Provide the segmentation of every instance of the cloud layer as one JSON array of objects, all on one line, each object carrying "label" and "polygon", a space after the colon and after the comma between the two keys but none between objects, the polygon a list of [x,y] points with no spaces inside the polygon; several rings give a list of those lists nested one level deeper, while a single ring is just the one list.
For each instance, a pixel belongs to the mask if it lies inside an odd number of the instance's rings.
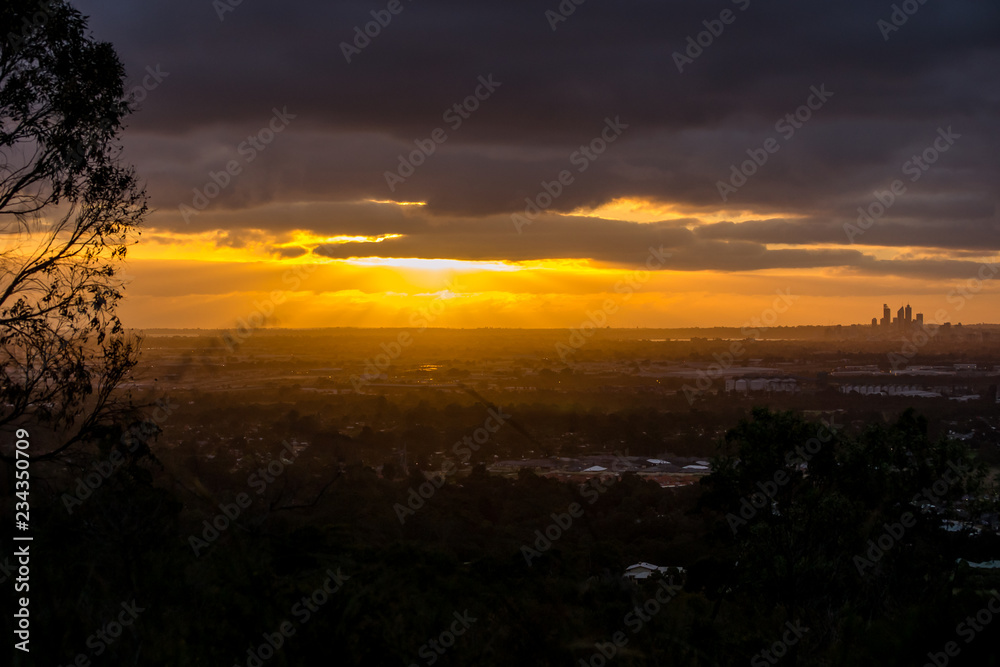
[{"label": "cloud layer", "polygon": [[[80,0],[97,38],[114,42],[135,85],[141,86],[150,66],[169,74],[145,90],[126,137],[126,153],[147,180],[157,212],[149,220],[154,229],[178,234],[223,229],[231,241],[254,229],[281,238],[296,229],[322,236],[400,234],[379,243],[317,244],[306,249],[323,258],[367,256],[521,260],[580,258],[621,265],[641,264],[651,245],[672,250],[672,269],[733,271],[835,267],[851,271],[931,278],[972,275],[979,256],[997,252],[1000,133],[1000,5],[971,1],[911,3],[916,13],[893,16],[893,4],[852,1],[833,3],[739,1],[710,3],[588,0],[558,23],[545,12],[560,10],[557,0],[474,3],[433,0],[401,0],[393,16],[382,2],[241,3],[219,15],[225,1],[186,0],[125,4],[108,0]],[[685,213],[653,224],[566,214],[624,198],[674,206]],[[895,180],[906,187],[860,236],[844,230],[891,188]],[[565,172],[571,177],[546,209],[518,233],[510,217],[546,200],[542,193]],[[401,183],[386,180],[421,145],[435,148]],[[364,47],[345,50],[374,13],[388,21]],[[427,203],[421,208],[361,203],[369,199]],[[625,127],[609,142],[607,118]],[[287,124],[268,136],[277,109]],[[274,252],[289,258],[304,251],[284,246]],[[752,174],[741,184],[733,169]],[[720,194],[720,180],[735,189]]]}]

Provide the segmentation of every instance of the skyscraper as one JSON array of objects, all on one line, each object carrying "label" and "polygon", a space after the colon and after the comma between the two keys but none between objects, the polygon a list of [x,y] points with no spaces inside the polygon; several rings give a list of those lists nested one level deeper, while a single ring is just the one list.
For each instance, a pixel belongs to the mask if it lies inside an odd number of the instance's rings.
[{"label": "skyscraper", "polygon": [[883,311],[882,326],[886,327],[890,326],[891,322],[891,311],[888,305],[884,303],[883,307]]},{"label": "skyscraper", "polygon": [[896,322],[899,326],[903,326],[904,324],[905,312],[904,307],[901,306],[897,313]]},{"label": "skyscraper", "polygon": [[912,323],[912,308],[908,303],[905,307],[905,323],[908,325]]}]

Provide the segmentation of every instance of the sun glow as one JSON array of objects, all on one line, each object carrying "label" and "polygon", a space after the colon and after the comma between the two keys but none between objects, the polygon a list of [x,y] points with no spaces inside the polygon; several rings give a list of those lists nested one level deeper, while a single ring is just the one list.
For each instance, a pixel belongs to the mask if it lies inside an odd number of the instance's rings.
[{"label": "sun glow", "polygon": [[444,259],[399,258],[369,257],[365,258],[352,258],[339,261],[356,266],[377,267],[392,267],[428,271],[459,271],[463,272],[482,271],[507,272],[520,270],[524,268],[514,263]]},{"label": "sun glow", "polygon": [[581,207],[563,215],[572,216],[595,217],[604,219],[643,223],[650,223],[675,220],[680,221],[688,221],[692,225],[725,221],[740,222],[751,220],[777,218],[792,219],[804,216],[781,212],[735,209],[720,209],[710,210],[685,206],[681,204],[660,202],[640,197],[624,197],[615,199],[595,207]]},{"label": "sun glow", "polygon": [[426,206],[426,202],[412,202],[404,201],[386,200],[368,199],[363,200],[372,203],[381,204],[401,206]]},{"label": "sun glow", "polygon": [[[837,266],[814,268],[769,268],[738,272],[663,269],[639,274],[636,267],[580,257],[523,261],[378,256],[398,252],[392,247],[411,232],[393,226],[393,217],[379,229],[384,233],[368,234],[354,221],[348,226],[332,226],[338,218],[325,215],[298,221],[279,231],[269,231],[264,217],[233,220],[231,228],[184,233],[159,226],[145,229],[139,245],[130,246],[125,270],[130,292],[123,311],[130,322],[144,326],[228,326],[277,293],[283,305],[275,310],[274,326],[408,326],[413,312],[448,304],[432,326],[577,327],[593,309],[610,305],[609,327],[723,325],[738,326],[770,306],[779,291],[802,297],[778,325],[863,321],[882,301],[914,300],[931,314],[944,299],[934,281]],[[695,210],[684,204],[670,204],[635,197],[616,199],[601,206],[573,211],[577,215],[690,228],[724,219],[738,223],[754,219],[802,217],[771,211]],[[984,261],[988,253],[917,247],[885,247],[856,244],[850,249],[878,261]],[[989,285],[962,316],[985,320],[998,298]],[[768,250],[830,251],[837,244],[767,243]],[[422,203],[371,200],[366,206],[394,206],[417,214]],[[322,245],[342,252],[329,254],[354,255],[337,258],[323,256]]]},{"label": "sun glow", "polygon": [[292,239],[288,242],[276,244],[275,247],[288,247],[303,246],[308,247],[323,244],[371,243],[380,243],[386,240],[398,238],[403,238],[403,234],[386,234],[370,236],[360,235],[337,235],[325,237],[301,230],[297,230],[292,233]]}]

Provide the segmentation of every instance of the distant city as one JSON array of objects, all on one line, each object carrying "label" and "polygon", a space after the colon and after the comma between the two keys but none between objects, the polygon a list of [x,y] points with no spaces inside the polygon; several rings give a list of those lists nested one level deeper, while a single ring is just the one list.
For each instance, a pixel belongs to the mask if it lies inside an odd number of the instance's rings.
[{"label": "distant city", "polygon": [[871,319],[871,326],[874,328],[881,326],[885,328],[894,327],[910,327],[915,326],[919,327],[923,326],[923,313],[917,313],[914,318],[911,305],[901,306],[893,319],[891,315],[891,310],[888,304],[883,304],[883,316],[880,321],[876,316]]}]

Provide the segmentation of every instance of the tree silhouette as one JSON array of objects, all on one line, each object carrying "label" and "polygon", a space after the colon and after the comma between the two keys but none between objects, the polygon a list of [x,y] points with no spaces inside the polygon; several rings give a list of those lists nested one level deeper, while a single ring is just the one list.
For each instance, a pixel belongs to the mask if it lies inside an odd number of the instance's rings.
[{"label": "tree silhouette", "polygon": [[970,508],[969,499],[992,494],[986,482],[984,468],[961,443],[945,439],[931,440],[926,419],[907,409],[893,425],[871,425],[861,435],[844,435],[824,425],[810,424],[799,414],[755,408],[751,416],[726,434],[722,451],[704,485],[709,489],[708,503],[725,513],[726,532],[732,532],[738,565],[732,587],[736,595],[763,614],[779,608],[787,621],[803,619],[812,630],[809,641],[823,646],[835,641],[850,623],[863,624],[890,617],[900,609],[947,599],[956,557],[945,548],[951,538],[940,528],[942,520],[959,517]]},{"label": "tree silhouette", "polygon": [[126,334],[114,311],[122,295],[121,263],[146,211],[146,195],[131,167],[121,165],[117,136],[130,109],[124,93],[124,69],[110,44],[95,41],[86,34],[86,18],[63,1],[7,0],[0,10],[0,242],[0,359],[6,372],[0,373],[0,432],[29,427],[34,459],[52,459],[79,443],[91,441],[128,407],[115,390],[136,362],[139,340]]}]

